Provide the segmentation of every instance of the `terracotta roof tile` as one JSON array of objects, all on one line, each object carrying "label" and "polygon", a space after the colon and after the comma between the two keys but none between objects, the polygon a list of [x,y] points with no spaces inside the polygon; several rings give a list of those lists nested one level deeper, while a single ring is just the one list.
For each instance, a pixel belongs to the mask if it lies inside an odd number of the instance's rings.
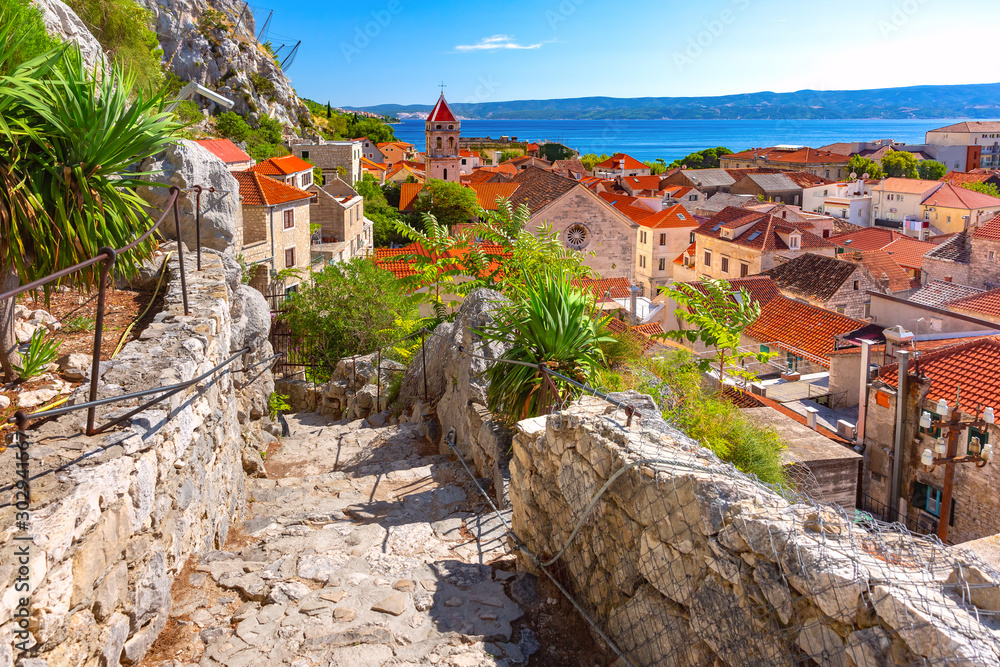
[{"label": "terracotta roof tile", "polygon": [[503,198],[509,200],[520,185],[516,183],[477,183],[467,185],[476,192],[477,202],[480,207],[486,210],[496,210],[497,206],[497,198]]},{"label": "terracotta roof tile", "polygon": [[619,168],[619,162],[624,161],[624,168],[628,170],[639,169],[648,169],[648,166],[626,154],[622,153],[616,153],[609,158],[595,165],[595,169],[599,168],[604,169],[615,169]]},{"label": "terracotta roof tile", "polygon": [[411,211],[413,203],[424,186],[422,183],[400,183],[400,190],[399,211]]},{"label": "terracotta roof tile", "polygon": [[243,205],[252,206],[273,206],[300,200],[312,199],[315,195],[311,193],[264,176],[251,170],[233,172],[233,176],[238,180],[241,200]]},{"label": "terracotta roof tile", "polygon": [[911,289],[912,285],[910,275],[886,252],[879,250],[874,251],[847,253],[840,255],[841,259],[862,263],[877,281],[883,282],[890,292],[896,292]]},{"label": "terracotta roof tile", "polygon": [[676,204],[637,221],[643,227],[654,229],[683,228],[697,227],[700,224],[698,220],[680,204]]},{"label": "terracotta roof tile", "polygon": [[[797,230],[801,235],[801,249],[833,247],[829,241],[806,230],[813,228],[811,223],[789,221],[764,213],[733,207],[727,207],[696,229],[695,234],[718,239],[741,246],[765,251],[788,250],[788,246],[780,236]],[[730,239],[722,237],[722,228],[737,230],[743,228],[739,234]]]},{"label": "terracotta roof tile", "polygon": [[972,172],[949,171],[939,180],[947,182],[955,186],[959,186],[970,183],[982,183],[991,179],[996,180],[998,172],[987,170],[979,170]]},{"label": "terracotta roof tile", "polygon": [[828,301],[858,269],[857,265],[851,262],[812,253],[806,253],[764,272],[764,275],[769,275],[780,290],[790,292],[803,298]]},{"label": "terracotta roof tile", "polygon": [[[927,398],[931,403],[943,399],[953,408],[959,385],[961,386],[961,405],[1000,406],[1000,341],[995,337],[981,337],[968,342],[925,353],[919,361],[920,372],[930,379],[930,387]],[[881,367],[879,377],[889,386],[896,387],[898,369],[896,364]]]},{"label": "terracotta roof tile", "polygon": [[880,250],[897,239],[905,236],[901,233],[885,229],[873,227],[867,227],[851,233],[833,236],[828,239],[833,243],[846,249],[862,251]]},{"label": "terracotta roof tile", "polygon": [[[376,248],[374,260],[379,267],[391,272],[398,278],[404,278],[415,274],[413,255],[431,256],[429,252],[418,244],[412,243],[402,248]],[[477,246],[487,257],[491,261],[487,270],[490,274],[502,263],[503,259],[511,256],[510,251],[496,244],[481,243]],[[470,252],[470,247],[460,247],[446,252],[445,256],[454,260],[450,267],[463,270],[467,268],[462,259]]]},{"label": "terracotta roof tile", "polygon": [[656,175],[649,176],[631,176],[622,178],[622,184],[632,190],[659,190],[662,176]]},{"label": "terracotta roof tile", "polygon": [[1000,289],[992,290],[981,292],[950,301],[944,306],[949,310],[960,311],[993,317],[1000,317]]},{"label": "terracotta roof tile", "polygon": [[624,277],[610,277],[608,278],[583,278],[572,281],[573,285],[581,287],[585,291],[590,290],[598,301],[606,300],[610,289],[610,299],[629,298],[631,284],[628,278]]},{"label": "terracotta roof tile", "polygon": [[938,247],[934,244],[909,237],[902,237],[896,239],[881,249],[890,255],[896,263],[905,268],[918,269],[922,267],[924,255]]},{"label": "terracotta roof tile", "polygon": [[200,145],[227,164],[232,164],[246,162],[252,162],[252,158],[236,146],[233,142],[228,139],[205,139],[195,141]]},{"label": "terracotta roof tile", "polygon": [[958,132],[981,133],[995,133],[1000,132],[1000,121],[965,121],[932,130],[930,132]]},{"label": "terracotta roof tile", "polygon": [[[754,300],[763,305],[776,298],[782,298],[781,292],[769,276],[763,275],[757,275],[744,278],[734,279],[727,281],[734,293],[744,288]],[[704,292],[702,281],[693,281],[685,284],[687,284],[696,288]]]},{"label": "terracotta roof tile", "polygon": [[779,296],[763,304],[760,317],[745,330],[746,335],[764,343],[777,343],[781,348],[794,353],[801,351],[810,355],[823,365],[829,367],[829,354],[835,349],[837,336],[865,326],[864,322],[827,310]]},{"label": "terracotta roof tile", "polygon": [[1000,240],[1000,213],[996,216],[982,224],[972,233],[973,238],[993,240]]},{"label": "terracotta roof tile", "polygon": [[934,192],[942,186],[942,182],[936,181],[917,179],[912,179],[897,177],[890,177],[883,180],[882,184],[876,188],[881,191],[906,194],[923,195]]},{"label": "terracotta roof tile", "polygon": [[961,187],[957,187],[949,183],[944,183],[935,191],[925,197],[921,204],[932,206],[938,206],[950,208],[971,209],[976,209],[994,207],[1000,207],[1000,198],[995,197]]},{"label": "terracotta roof tile", "polygon": [[251,167],[252,171],[269,176],[280,175],[288,175],[311,170],[313,169],[313,165],[294,155],[288,155],[279,157],[269,158]]}]

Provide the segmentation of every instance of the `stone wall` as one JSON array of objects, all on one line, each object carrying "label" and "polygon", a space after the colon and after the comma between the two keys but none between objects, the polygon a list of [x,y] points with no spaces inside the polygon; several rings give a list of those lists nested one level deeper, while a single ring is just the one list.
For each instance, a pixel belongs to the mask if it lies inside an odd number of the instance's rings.
[{"label": "stone wall", "polygon": [[[569,545],[552,567],[593,618],[635,665],[773,665],[804,664],[837,665],[930,664],[955,661],[968,665],[996,665],[1000,649],[995,633],[979,623],[979,613],[1000,610],[1000,578],[968,554],[913,537],[858,527],[832,508],[790,501],[719,461],[712,453],[653,419],[626,431],[600,400],[588,399],[564,412],[521,422],[514,437],[510,492],[514,531],[529,550],[545,560]],[[535,560],[522,553],[518,562],[528,570],[539,571]],[[577,535],[570,535],[597,496]]]},{"label": "stone wall", "polygon": [[[190,315],[184,316],[176,254],[169,267],[171,274],[163,312],[113,360],[101,363],[100,398],[182,382],[204,373],[247,345],[254,348],[224,371],[145,410],[102,436],[83,436],[86,412],[75,412],[44,422],[33,422],[28,431],[32,485],[28,531],[18,531],[13,505],[0,506],[4,542],[0,547],[0,666],[13,666],[15,657],[34,657],[33,666],[137,664],[167,623],[173,581],[191,555],[221,548],[232,525],[245,508],[245,475],[260,473],[259,448],[274,437],[266,433],[267,399],[273,387],[267,363],[245,373],[236,372],[272,354],[267,334],[270,321],[266,304],[258,292],[240,283],[239,266],[231,256],[205,252],[202,272],[194,271],[190,261],[187,275]],[[13,647],[19,598],[27,600],[30,651],[24,654]],[[98,408],[98,424],[140,405],[133,400]],[[5,496],[13,496],[14,462],[10,451],[0,468]],[[27,546],[28,590],[15,588],[20,564],[14,549]],[[74,403],[87,401],[87,382],[71,396]]]}]

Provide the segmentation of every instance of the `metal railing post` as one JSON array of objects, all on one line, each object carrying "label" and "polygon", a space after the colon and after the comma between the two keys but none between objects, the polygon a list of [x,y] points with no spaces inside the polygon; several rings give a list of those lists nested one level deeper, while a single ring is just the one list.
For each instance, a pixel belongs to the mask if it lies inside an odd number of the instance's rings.
[{"label": "metal railing post", "polygon": [[200,209],[201,207],[201,196],[203,189],[201,185],[195,186],[196,194],[196,206],[195,210],[196,218],[196,244],[197,248],[196,252],[197,262],[197,270],[202,272],[201,249]]},{"label": "metal railing post", "polygon": [[380,370],[382,350],[379,347],[377,355],[376,377],[377,385],[377,401],[376,405],[377,409],[377,413],[382,411],[381,404],[381,393]]},{"label": "metal railing post", "polygon": [[426,364],[425,334],[426,329],[422,328],[421,331],[421,349],[423,372],[422,371],[423,381],[424,402],[426,403],[428,399]]},{"label": "metal railing post", "polygon": [[[105,255],[105,261],[101,271],[95,321],[95,326],[89,398],[90,402],[96,401],[97,397],[99,374],[101,358],[105,307],[105,298],[109,274],[115,263],[117,255],[115,249],[108,247],[103,247],[100,252]],[[95,435],[96,407],[91,407],[88,411],[87,426],[86,431],[87,435]]]},{"label": "metal railing post", "polygon": [[183,307],[185,316],[189,315],[188,299],[186,288],[186,282],[183,251],[183,245],[180,221],[179,220],[179,209],[178,200],[175,200],[173,206],[177,240],[177,248],[180,271]]}]

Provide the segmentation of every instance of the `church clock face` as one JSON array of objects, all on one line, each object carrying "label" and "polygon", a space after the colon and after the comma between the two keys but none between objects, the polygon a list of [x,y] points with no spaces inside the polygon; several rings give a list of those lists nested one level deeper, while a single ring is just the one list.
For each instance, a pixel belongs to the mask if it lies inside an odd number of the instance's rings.
[{"label": "church clock face", "polygon": [[583,224],[575,224],[567,229],[566,236],[566,244],[571,248],[578,250],[582,250],[589,244],[590,238],[590,232]]}]

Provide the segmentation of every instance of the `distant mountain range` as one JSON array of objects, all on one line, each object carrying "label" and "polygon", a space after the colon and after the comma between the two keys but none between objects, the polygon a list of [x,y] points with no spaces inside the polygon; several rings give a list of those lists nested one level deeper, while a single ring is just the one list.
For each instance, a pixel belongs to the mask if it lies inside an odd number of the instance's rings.
[{"label": "distant mountain range", "polygon": [[[449,103],[454,112],[466,119],[574,119],[593,120],[616,119],[809,119],[1000,118],[1000,83],[962,85],[934,85],[849,91],[827,91],[805,90],[788,93],[765,92],[709,97],[655,97],[633,98],[596,97],[475,103]],[[411,105],[384,104],[364,107],[343,107],[348,110],[362,110],[405,119],[426,117],[433,105]]]}]

